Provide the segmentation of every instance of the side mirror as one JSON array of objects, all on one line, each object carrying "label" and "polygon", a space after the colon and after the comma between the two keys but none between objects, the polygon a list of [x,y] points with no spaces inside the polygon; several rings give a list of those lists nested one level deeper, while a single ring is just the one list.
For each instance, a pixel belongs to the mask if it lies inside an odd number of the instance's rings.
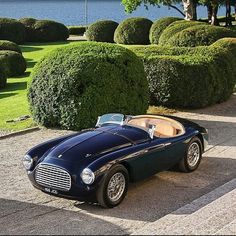
[{"label": "side mirror", "polygon": [[100,123],[101,116],[98,116],[97,122],[95,126],[95,127],[99,127],[99,123]]},{"label": "side mirror", "polygon": [[156,129],[156,125],[151,125],[149,124],[148,130],[150,138],[153,139],[155,130]]}]

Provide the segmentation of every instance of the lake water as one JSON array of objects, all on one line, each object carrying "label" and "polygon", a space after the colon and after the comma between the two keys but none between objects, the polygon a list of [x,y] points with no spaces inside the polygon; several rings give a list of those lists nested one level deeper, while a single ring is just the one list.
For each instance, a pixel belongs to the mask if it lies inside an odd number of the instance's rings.
[{"label": "lake water", "polygon": [[[0,17],[20,18],[25,17],[32,17],[42,19],[50,19],[58,21],[67,25],[82,25],[86,23],[85,16],[85,2],[82,0],[0,0]],[[181,16],[177,11],[164,6],[160,8],[156,7],[149,7],[149,10],[146,10],[143,6],[138,8],[134,13],[130,14],[125,14],[123,6],[119,0],[88,0],[88,23],[90,23],[100,19],[110,19],[119,22],[126,18],[134,16],[146,17],[152,20],[155,20],[165,16]],[[202,7],[198,7],[198,17],[206,17],[206,8]],[[219,15],[225,15],[225,8],[220,8]]]}]

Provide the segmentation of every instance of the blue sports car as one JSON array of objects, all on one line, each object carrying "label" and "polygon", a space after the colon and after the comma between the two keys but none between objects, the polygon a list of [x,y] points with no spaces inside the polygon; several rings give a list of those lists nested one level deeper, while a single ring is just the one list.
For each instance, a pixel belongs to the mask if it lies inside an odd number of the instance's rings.
[{"label": "blue sports car", "polygon": [[129,182],[138,181],[165,170],[175,167],[184,172],[190,172],[196,170],[201,162],[202,154],[206,148],[208,137],[208,133],[206,129],[190,121],[172,116],[142,115],[135,116],[111,113],[99,117],[95,128],[84,130],[80,132],[61,137],[42,143],[28,151],[24,157],[23,162],[29,178],[33,186],[49,194],[72,199],[77,199],[81,201],[97,202],[104,207],[112,208],[121,203],[127,192]]}]

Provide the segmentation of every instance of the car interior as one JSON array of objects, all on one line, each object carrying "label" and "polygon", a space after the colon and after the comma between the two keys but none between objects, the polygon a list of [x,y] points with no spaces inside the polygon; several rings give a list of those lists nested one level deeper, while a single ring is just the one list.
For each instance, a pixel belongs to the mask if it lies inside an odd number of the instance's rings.
[{"label": "car interior", "polygon": [[155,137],[164,138],[173,137],[181,135],[185,133],[185,130],[182,124],[172,119],[166,117],[158,116],[146,115],[142,115],[140,116],[135,116],[130,119],[127,123],[127,125],[135,126],[140,128],[149,129],[151,125],[152,126],[155,125],[154,135]]}]

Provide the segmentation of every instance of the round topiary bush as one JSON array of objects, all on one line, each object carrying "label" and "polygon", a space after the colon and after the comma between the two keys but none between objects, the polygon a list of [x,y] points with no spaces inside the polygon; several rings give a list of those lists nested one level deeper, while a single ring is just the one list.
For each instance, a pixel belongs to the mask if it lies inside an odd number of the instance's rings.
[{"label": "round topiary bush", "polygon": [[68,28],[64,25],[60,23],[54,21],[48,20],[38,20],[31,18],[24,18],[19,21],[25,26],[26,30],[26,41],[31,42],[49,42],[60,41],[64,41],[69,37],[69,33]]},{"label": "round topiary bush", "polygon": [[12,51],[2,51],[4,50],[0,51],[0,64],[2,69],[3,67],[4,72],[7,77],[16,76],[22,75],[25,71],[26,69],[26,62],[22,54]]},{"label": "round topiary bush", "polygon": [[86,37],[88,41],[107,42],[113,43],[114,41],[114,33],[119,24],[117,22],[109,20],[102,20],[94,23],[89,26],[86,32]]},{"label": "round topiary bush", "polygon": [[159,43],[159,39],[163,31],[172,23],[176,21],[182,20],[180,19],[182,18],[174,17],[165,17],[158,20],[153,23],[150,30],[150,34],[149,36],[151,44],[157,44]]},{"label": "round topiary bush", "polygon": [[5,87],[7,83],[7,79],[4,71],[3,68],[0,67],[0,89],[4,88]]},{"label": "round topiary bush", "polygon": [[75,45],[70,45],[53,51],[41,60],[36,66],[32,75],[32,82],[29,88],[28,96],[32,114],[35,120],[42,125],[49,127],[60,127],[68,129],[79,130],[84,128],[93,127],[98,116],[105,113],[114,112],[118,112],[126,114],[140,114],[145,113],[148,106],[148,86],[142,62],[133,52],[123,47],[114,44],[90,42],[86,42]]},{"label": "round topiary bush", "polygon": [[210,45],[215,42],[219,39],[227,37],[236,37],[236,32],[229,29],[217,26],[207,25],[197,25],[188,28],[175,34],[173,37],[168,40],[167,44],[171,46],[183,46],[187,47],[204,46]]},{"label": "round topiary bush", "polygon": [[7,40],[14,42],[18,44],[23,43],[25,40],[25,28],[23,24],[14,19],[6,18],[0,18],[0,39]]},{"label": "round topiary bush", "polygon": [[182,20],[181,21],[177,21],[172,23],[164,30],[160,36],[159,40],[159,44],[163,46],[168,45],[170,39],[176,34],[180,32],[185,29],[189,28],[196,25],[205,25],[207,24],[200,22],[196,21],[192,21]]},{"label": "round topiary bush", "polygon": [[0,40],[0,50],[5,50],[14,51],[20,53],[21,53],[21,50],[19,46],[13,42],[5,40]]},{"label": "round topiary bush", "polygon": [[148,19],[135,17],[136,18],[129,18],[120,23],[115,32],[114,39],[115,42],[119,44],[139,44],[143,45],[150,44],[149,37],[149,32],[153,22]]}]

